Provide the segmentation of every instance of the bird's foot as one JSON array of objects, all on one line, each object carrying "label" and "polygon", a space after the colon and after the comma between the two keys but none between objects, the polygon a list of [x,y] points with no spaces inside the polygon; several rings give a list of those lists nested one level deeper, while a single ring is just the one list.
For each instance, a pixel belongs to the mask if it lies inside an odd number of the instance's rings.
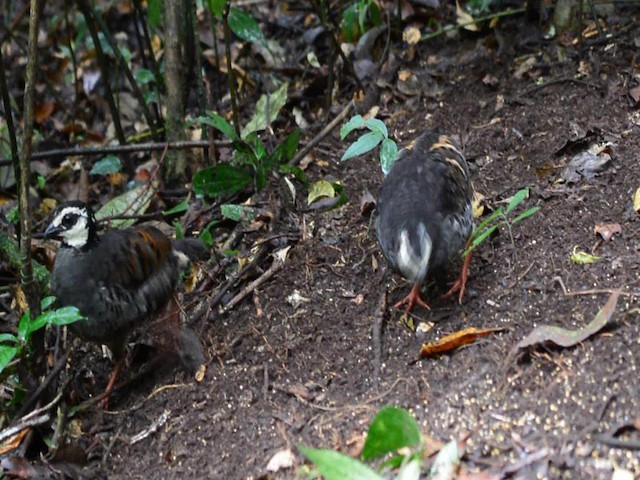
[{"label": "bird's foot", "polygon": [[406,305],[405,314],[407,314],[411,312],[415,304],[417,304],[423,308],[430,310],[429,305],[421,298],[420,293],[420,283],[415,283],[410,293],[405,297],[394,305],[394,307],[399,309]]},{"label": "bird's foot", "polygon": [[458,279],[454,283],[450,289],[441,297],[445,299],[451,297],[455,292],[459,292],[458,298],[459,304],[461,304],[464,296],[467,281],[469,272],[469,267],[471,259],[471,251],[465,257],[460,275]]}]

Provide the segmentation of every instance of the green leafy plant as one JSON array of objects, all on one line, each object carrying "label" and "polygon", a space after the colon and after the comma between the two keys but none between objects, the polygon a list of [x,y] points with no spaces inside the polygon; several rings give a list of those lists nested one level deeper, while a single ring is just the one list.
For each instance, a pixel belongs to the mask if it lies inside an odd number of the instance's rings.
[{"label": "green leafy plant", "polygon": [[[422,457],[420,451],[423,446],[423,440],[418,426],[415,420],[406,410],[391,406],[382,408],[374,418],[368,430],[365,444],[361,454],[361,460],[355,459],[339,452],[331,450],[310,448],[303,446],[299,447],[300,451],[314,464],[322,476],[327,480],[381,480],[389,477],[383,476],[365,463],[387,456],[389,457],[383,464],[383,469],[394,468],[399,469],[396,479],[405,478],[419,478],[415,476],[407,477],[409,472],[419,472]],[[404,450],[402,454],[398,453],[400,449]]]},{"label": "green leafy plant", "polygon": [[41,303],[41,309],[44,311],[34,319],[32,319],[29,312],[25,312],[19,321],[17,335],[9,333],[4,333],[0,334],[0,373],[2,373],[5,369],[16,356],[20,356],[28,347],[31,336],[34,332],[49,325],[65,325],[73,323],[83,318],[77,308],[72,306],[63,307],[55,310],[47,310],[55,302],[55,297],[50,296],[43,299]]},{"label": "green leafy plant", "polygon": [[122,170],[122,163],[119,157],[113,155],[109,155],[102,158],[95,163],[91,169],[90,172],[91,175],[100,175],[105,176],[109,174],[118,172]]},{"label": "green leafy plant", "polygon": [[361,115],[355,115],[340,130],[341,139],[344,140],[353,130],[365,128],[370,131],[363,134],[347,148],[341,159],[343,161],[366,153],[372,150],[381,144],[379,157],[382,170],[385,176],[387,175],[398,156],[398,148],[395,142],[389,137],[387,128],[383,121],[375,118],[365,120]]},{"label": "green leafy plant", "polygon": [[340,25],[344,41],[351,42],[355,41],[372,27],[380,26],[382,17],[380,8],[374,0],[356,0],[345,9]]},{"label": "green leafy plant", "polygon": [[513,225],[529,217],[539,211],[541,207],[532,207],[527,209],[513,218],[512,213],[529,195],[529,191],[527,187],[518,191],[511,199],[505,210],[501,208],[497,209],[477,226],[469,240],[469,244],[465,252],[465,254],[473,250],[483,242],[496,230],[503,225],[507,228],[512,244],[515,243],[513,238],[512,231]]},{"label": "green leafy plant", "polygon": [[[229,9],[228,24],[231,31],[241,39],[252,43],[261,45],[268,48],[268,44],[264,35],[255,19],[248,13],[236,7],[231,6]],[[206,3],[213,15],[220,21],[223,17],[223,12],[228,0],[207,0]]]}]

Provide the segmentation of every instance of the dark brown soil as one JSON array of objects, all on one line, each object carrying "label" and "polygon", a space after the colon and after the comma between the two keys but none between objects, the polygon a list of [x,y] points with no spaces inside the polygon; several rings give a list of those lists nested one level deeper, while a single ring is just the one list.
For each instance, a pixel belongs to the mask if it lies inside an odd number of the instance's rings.
[{"label": "dark brown soil", "polygon": [[[433,310],[415,309],[415,323],[436,321],[427,333],[418,334],[399,321],[400,313],[389,307],[408,291],[407,284],[385,266],[367,214],[361,214],[360,199],[366,190],[375,195],[382,178],[373,156],[342,163],[338,160],[346,147],[335,131],[318,146],[307,174],[314,180],[331,176],[342,181],[349,200],[343,207],[324,213],[296,208],[284,211],[265,236],[283,233],[299,235],[281,271],[228,313],[211,313],[202,327],[207,359],[205,378],[199,383],[171,370],[116,394],[110,406],[116,413],[78,416],[79,425],[95,441],[89,468],[102,478],[257,478],[268,474],[266,467],[273,454],[290,447],[298,466],[269,475],[274,478],[294,478],[304,459],[295,447],[300,444],[356,453],[371,419],[380,407],[389,404],[410,409],[426,435],[445,442],[472,431],[463,465],[467,470],[500,473],[511,464],[517,478],[611,478],[614,464],[640,475],[640,462],[634,449],[607,447],[602,436],[640,443],[638,432],[629,427],[640,414],[640,326],[637,301],[640,260],[640,222],[632,207],[633,194],[640,185],[640,115],[628,91],[638,85],[637,43],[640,30],[626,19],[611,26],[613,38],[585,40],[566,49],[567,61],[557,62],[557,41],[544,41],[537,26],[522,27],[522,20],[498,34],[420,44],[414,61],[398,60],[401,66],[435,82],[441,91],[437,98],[393,97],[379,112],[402,147],[427,128],[459,136],[471,166],[475,187],[494,209],[524,186],[532,190],[526,206],[541,206],[541,211],[513,228],[513,244],[505,228],[479,248],[473,258],[467,296],[461,306],[427,289]],[[539,324],[578,329],[588,324],[616,287],[623,289],[611,326],[572,348],[536,347],[508,359],[512,347]],[[610,142],[611,162],[597,176],[570,184],[557,182],[570,158],[594,142]],[[504,327],[504,331],[448,354],[415,362],[422,343],[468,327]],[[595,224],[618,223],[623,230],[609,242],[593,234]],[[594,265],[577,265],[569,258],[575,246],[601,257]],[[165,421],[146,438],[132,444],[131,439],[164,417]],[[389,304],[382,323],[377,315],[386,290]],[[534,65],[520,76],[515,73],[530,56]],[[278,196],[276,182],[265,191],[265,198]]]}]

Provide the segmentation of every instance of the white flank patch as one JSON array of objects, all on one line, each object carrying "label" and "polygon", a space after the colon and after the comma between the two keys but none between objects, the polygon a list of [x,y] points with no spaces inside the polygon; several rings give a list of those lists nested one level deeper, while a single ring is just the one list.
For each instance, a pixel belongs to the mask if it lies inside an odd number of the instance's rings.
[{"label": "white flank patch", "polygon": [[404,230],[400,231],[400,241],[397,259],[398,267],[405,277],[412,282],[422,281],[426,275],[432,248],[432,242],[423,224],[420,224],[418,233],[422,243],[420,250],[423,255],[416,255],[415,250],[410,243],[408,231]]}]

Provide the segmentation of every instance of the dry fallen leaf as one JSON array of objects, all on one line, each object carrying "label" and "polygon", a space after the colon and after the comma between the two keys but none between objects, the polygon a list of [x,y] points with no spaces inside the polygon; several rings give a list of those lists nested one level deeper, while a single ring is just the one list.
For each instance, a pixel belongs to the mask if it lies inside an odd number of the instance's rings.
[{"label": "dry fallen leaf", "polygon": [[636,212],[640,213],[640,186],[635,192],[633,200],[633,207]]},{"label": "dry fallen leaf", "polygon": [[34,111],[35,122],[38,124],[42,123],[51,116],[55,109],[55,104],[49,101],[45,101],[35,106]]},{"label": "dry fallen leaf", "polygon": [[588,338],[602,329],[611,319],[615,310],[620,293],[620,291],[615,291],[610,296],[603,308],[599,310],[595,318],[587,325],[583,328],[578,330],[568,330],[557,326],[543,325],[536,328],[515,346],[512,352],[528,347],[546,342],[551,342],[559,346],[566,347],[572,347]]},{"label": "dry fallen leaf", "polygon": [[0,454],[3,455],[19,447],[22,441],[27,434],[30,430],[30,428],[26,428],[13,435],[3,442],[0,446]]},{"label": "dry fallen leaf", "polygon": [[293,452],[289,449],[285,449],[277,452],[272,456],[267,465],[266,470],[272,472],[277,472],[283,469],[287,469],[293,467],[295,463],[295,456]]},{"label": "dry fallen leaf", "polygon": [[612,224],[597,224],[594,228],[594,233],[599,234],[606,241],[610,241],[614,234],[621,233],[621,226],[617,222]]},{"label": "dry fallen leaf", "polygon": [[438,354],[450,351],[462,346],[473,343],[479,338],[495,332],[503,331],[505,329],[500,327],[495,328],[479,329],[472,327],[445,336],[438,340],[437,341],[425,344],[421,347],[420,356],[423,357]]},{"label": "dry fallen leaf", "polygon": [[456,2],[456,9],[457,23],[465,29],[471,31],[479,31],[479,29],[475,22],[474,18],[462,8],[460,6],[458,2]]},{"label": "dry fallen leaf", "polygon": [[417,44],[420,40],[421,36],[420,30],[414,26],[408,26],[403,32],[403,41],[411,45]]}]

